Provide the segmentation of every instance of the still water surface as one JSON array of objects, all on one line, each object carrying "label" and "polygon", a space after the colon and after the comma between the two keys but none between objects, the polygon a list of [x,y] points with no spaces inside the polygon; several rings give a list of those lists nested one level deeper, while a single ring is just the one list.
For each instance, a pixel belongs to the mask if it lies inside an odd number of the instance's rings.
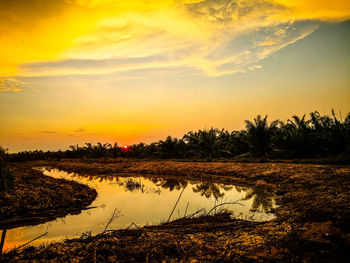
[{"label": "still water surface", "polygon": [[108,229],[118,229],[127,227],[134,223],[139,226],[150,224],[158,224],[167,220],[181,192],[185,188],[171,219],[172,220],[194,213],[200,209],[204,209],[208,212],[214,206],[221,203],[239,201],[240,205],[226,205],[222,207],[231,211],[235,217],[248,220],[261,221],[274,219],[274,215],[267,212],[275,206],[274,196],[270,193],[257,189],[205,181],[191,180],[179,180],[167,177],[144,177],[137,175],[125,177],[116,175],[110,176],[100,176],[88,177],[62,171],[56,169],[48,170],[44,168],[40,168],[45,175],[57,178],[63,178],[76,181],[97,189],[98,196],[90,206],[95,208],[83,211],[78,215],[71,215],[41,224],[33,226],[25,226],[7,230],[4,247],[4,251],[8,251],[25,243],[47,232],[49,233],[30,244],[37,245],[47,244],[67,238],[80,236],[88,231],[94,234],[102,233],[116,208],[117,217],[108,227]]}]

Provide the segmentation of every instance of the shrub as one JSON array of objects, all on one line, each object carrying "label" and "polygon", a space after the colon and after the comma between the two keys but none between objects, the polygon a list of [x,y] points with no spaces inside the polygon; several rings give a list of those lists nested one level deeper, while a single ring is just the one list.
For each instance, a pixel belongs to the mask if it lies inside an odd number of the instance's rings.
[{"label": "shrub", "polygon": [[0,191],[5,191],[3,190],[9,189],[13,187],[14,179],[13,175],[10,170],[7,169],[2,167],[0,171],[1,172],[0,185]]}]

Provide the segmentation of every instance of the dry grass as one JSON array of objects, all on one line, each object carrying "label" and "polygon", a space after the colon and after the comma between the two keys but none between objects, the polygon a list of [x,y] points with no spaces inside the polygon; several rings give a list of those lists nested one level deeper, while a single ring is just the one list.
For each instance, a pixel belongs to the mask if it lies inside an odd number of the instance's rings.
[{"label": "dry grass", "polygon": [[79,213],[83,207],[87,206],[95,199],[97,194],[95,190],[81,184],[75,182],[71,182],[61,179],[56,179],[43,175],[41,172],[31,169],[31,164],[18,164],[15,166],[9,166],[14,176],[14,187],[8,191],[0,192],[0,228],[11,227],[24,224],[41,222],[47,220],[51,220],[56,217],[61,217],[69,213]]},{"label": "dry grass", "polygon": [[66,160],[59,162],[41,162],[33,164],[53,167],[90,176],[103,175],[138,173],[144,176],[163,175],[178,177],[211,179],[223,183],[235,183],[268,190],[277,194],[277,202],[279,206],[275,211],[277,218],[272,221],[262,223],[241,221],[231,219],[225,214],[213,217],[209,216],[191,219],[183,219],[161,225],[134,230],[120,230],[82,239],[75,239],[38,249],[30,248],[19,254],[11,254],[3,258],[3,262],[11,261],[42,260],[69,262],[85,261],[90,262],[158,262],[164,261],[183,262],[262,262],[349,262],[350,240],[349,224],[350,220],[350,166],[342,166],[280,163],[201,163],[160,161],[108,160],[88,163],[77,161]]}]

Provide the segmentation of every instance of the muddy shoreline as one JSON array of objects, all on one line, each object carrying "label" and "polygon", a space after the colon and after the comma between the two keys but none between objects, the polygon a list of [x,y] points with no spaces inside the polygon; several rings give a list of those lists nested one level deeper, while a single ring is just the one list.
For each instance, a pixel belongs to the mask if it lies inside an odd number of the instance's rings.
[{"label": "muddy shoreline", "polygon": [[33,170],[32,167],[34,167],[32,163],[16,164],[9,166],[14,176],[14,188],[0,193],[0,229],[9,229],[21,226],[41,223],[53,220],[59,217],[63,217],[69,214],[78,214],[96,198],[97,194],[96,190],[84,185],[74,182],[61,179],[56,179],[43,175],[41,171]]},{"label": "muddy shoreline", "polygon": [[81,260],[91,262],[167,261],[190,261],[188,260],[227,262],[275,261],[284,262],[347,262],[350,258],[350,231],[349,227],[350,217],[350,166],[344,166],[270,163],[184,163],[168,161],[164,162],[148,162],[124,160],[89,162],[66,160],[59,162],[35,162],[30,165],[56,168],[85,175],[140,174],[144,176],[160,174],[179,177],[202,178],[228,183],[237,183],[257,188],[268,189],[276,194],[279,207],[275,209],[276,219],[262,223],[243,221],[232,219],[226,214],[213,217],[204,217],[193,219],[182,219],[166,224],[138,229],[114,231],[95,236],[69,240],[51,245],[46,248],[29,248],[21,253],[11,253],[1,258],[0,262],[37,259],[70,262]]}]

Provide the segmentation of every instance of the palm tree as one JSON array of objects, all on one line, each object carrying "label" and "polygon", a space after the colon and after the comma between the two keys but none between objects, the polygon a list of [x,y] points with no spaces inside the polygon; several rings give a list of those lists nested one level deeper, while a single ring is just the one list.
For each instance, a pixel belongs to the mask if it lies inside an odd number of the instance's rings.
[{"label": "palm tree", "polygon": [[306,114],[305,116],[305,113],[301,119],[296,115],[294,115],[292,116],[293,120],[288,120],[296,129],[300,130],[304,130],[308,129],[308,125],[310,121],[306,121],[305,118]]},{"label": "palm tree", "polygon": [[243,130],[241,131],[232,131],[230,135],[230,144],[229,142],[230,147],[230,151],[233,156],[235,156],[249,152],[248,134],[247,131]]},{"label": "palm tree", "polygon": [[325,156],[335,154],[341,153],[346,151],[347,146],[346,141],[347,143],[348,134],[346,130],[346,118],[343,124],[337,118],[335,113],[332,108],[332,114],[333,118],[326,115],[322,116],[316,111],[310,114],[311,118],[312,130],[312,134],[313,150],[312,155],[317,154]]},{"label": "palm tree", "polygon": [[199,157],[206,157],[210,158],[215,157],[220,157],[219,151],[220,153],[219,146],[219,141],[218,139],[220,131],[214,128],[209,129],[211,130],[200,130],[197,132],[189,132],[183,136],[183,140],[186,144],[189,153],[194,157],[198,156]]},{"label": "palm tree", "polygon": [[245,121],[248,135],[248,138],[250,145],[252,153],[256,156],[265,158],[271,150],[273,148],[272,139],[277,128],[277,126],[280,122],[277,120],[273,121],[269,126],[267,120],[267,114],[263,119],[260,114],[254,119],[254,123],[248,120]]},{"label": "palm tree", "polygon": [[119,154],[121,150],[120,151],[120,147],[118,147],[118,143],[116,142],[115,142],[111,150],[112,156],[114,157],[118,157]]},{"label": "palm tree", "polygon": [[311,137],[310,120],[305,120],[305,113],[302,118],[295,115],[291,117],[293,119],[288,119],[287,124],[282,127],[284,136],[284,145],[287,150],[293,152],[294,156],[299,157],[303,157],[307,155],[310,150]]},{"label": "palm tree", "polygon": [[70,145],[69,147],[73,152],[77,152],[79,149],[79,145],[77,144],[75,145]]},{"label": "palm tree", "polygon": [[158,144],[159,152],[160,156],[163,158],[172,158],[181,157],[183,154],[183,152],[182,152],[185,146],[185,145],[182,139],[173,138],[170,136],[168,136],[165,141],[160,140]]}]

